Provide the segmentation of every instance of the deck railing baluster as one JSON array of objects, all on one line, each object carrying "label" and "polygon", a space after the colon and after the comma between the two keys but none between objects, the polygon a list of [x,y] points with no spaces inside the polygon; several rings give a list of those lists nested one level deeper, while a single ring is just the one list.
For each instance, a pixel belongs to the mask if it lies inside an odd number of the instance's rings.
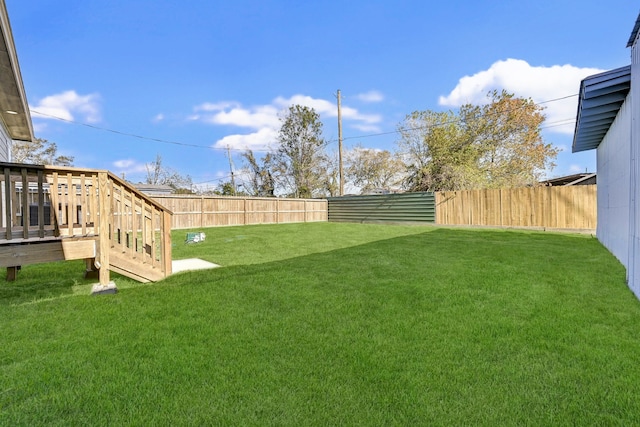
[{"label": "deck railing baluster", "polygon": [[22,235],[24,239],[28,239],[29,237],[30,217],[28,195],[28,177],[26,168],[22,168],[21,173],[21,186],[22,184],[21,193],[21,209]]},{"label": "deck railing baluster", "polygon": [[37,206],[38,226],[38,235],[41,239],[45,237],[45,232],[44,225],[45,227],[44,208],[45,204],[44,185],[44,175],[42,170],[38,170],[37,175],[37,200],[38,208]]},{"label": "deck railing baluster", "polygon": [[11,241],[12,237],[12,206],[11,183],[11,174],[9,168],[4,168],[5,188],[5,209],[6,231],[6,239]]}]

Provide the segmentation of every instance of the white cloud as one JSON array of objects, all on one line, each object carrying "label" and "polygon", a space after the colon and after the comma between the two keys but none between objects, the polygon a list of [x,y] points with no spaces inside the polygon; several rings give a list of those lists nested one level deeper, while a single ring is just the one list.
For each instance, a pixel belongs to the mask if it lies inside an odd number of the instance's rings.
[{"label": "white cloud", "polygon": [[[321,99],[317,99],[303,95],[295,95],[287,99],[279,97],[274,100],[275,103],[285,109],[292,105],[297,104],[313,108],[317,112],[322,116],[337,117],[337,103],[331,102]],[[341,109],[341,113],[343,120],[352,120],[356,122],[363,122],[369,124],[375,124],[381,122],[383,118],[379,115],[367,114],[361,114],[356,109],[342,105]]]},{"label": "white cloud", "polygon": [[370,103],[375,103],[380,102],[384,100],[384,96],[381,92],[374,90],[372,90],[367,92],[356,95],[355,98],[363,102]]},{"label": "white cloud", "polygon": [[[251,129],[253,133],[229,135],[217,141],[212,147],[219,148],[224,148],[264,150],[274,146],[281,123],[280,118],[284,111],[292,105],[297,104],[313,108],[322,118],[337,117],[337,104],[326,100],[298,94],[289,98],[277,97],[269,104],[246,107],[236,101],[224,101],[216,103],[204,103],[194,107],[194,114],[187,119],[215,125],[232,126]],[[371,132],[381,131],[377,125],[382,121],[381,115],[369,114],[362,114],[356,109],[349,107],[342,107],[343,124],[351,126],[362,131]]]},{"label": "white cloud", "polygon": [[158,123],[164,120],[165,118],[164,114],[162,113],[160,113],[156,115],[152,120],[154,123]]},{"label": "white cloud", "polygon": [[275,147],[278,131],[275,129],[265,127],[253,133],[247,134],[237,134],[225,136],[212,145],[213,148],[227,148],[247,150],[248,149],[256,151],[260,151],[269,150]]},{"label": "white cloud", "polygon": [[241,127],[245,127],[255,129],[261,129],[267,127],[271,128],[279,126],[278,111],[275,107],[269,106],[259,106],[249,110],[241,108],[234,108],[228,111],[223,111],[219,112],[212,117],[212,123],[222,125],[229,125]]},{"label": "white cloud", "polygon": [[118,174],[129,174],[146,173],[146,165],[135,160],[131,159],[121,159],[113,162],[114,171]]},{"label": "white cloud", "polygon": [[223,101],[216,103],[204,103],[194,108],[195,111],[222,111],[231,108],[236,108],[242,106],[238,102],[232,101]]},{"label": "white cloud", "polygon": [[536,102],[542,102],[567,96],[569,98],[543,104],[546,107],[544,111],[547,117],[546,123],[551,131],[570,134],[574,133],[574,122],[577,108],[578,96],[571,96],[578,93],[581,80],[586,77],[604,71],[596,68],[582,68],[571,65],[533,66],[523,60],[513,59],[495,62],[489,69],[481,71],[471,76],[462,77],[455,88],[446,96],[440,96],[439,105],[456,107],[468,103],[485,103],[487,99],[486,95],[490,91],[495,89],[499,90],[504,89],[520,97],[531,98]]},{"label": "white cloud", "polygon": [[283,110],[288,108],[292,105],[297,104],[312,108],[321,115],[325,114],[330,116],[337,117],[337,103],[328,101],[323,99],[318,99],[305,95],[298,94],[288,98],[278,97],[274,100],[274,104],[278,105]]},{"label": "white cloud", "polygon": [[43,132],[48,128],[47,123],[41,122],[42,123],[34,122],[33,124],[33,128],[34,132],[36,135],[41,133],[42,132]]},{"label": "white cloud", "polygon": [[80,95],[74,89],[57,94],[51,95],[41,99],[35,106],[30,106],[34,118],[35,117],[46,119],[58,118],[70,121],[74,120],[78,115],[80,119],[89,123],[98,123],[101,119],[99,102],[101,97],[97,94]]},{"label": "white cloud", "polygon": [[361,124],[353,124],[350,126],[364,133],[376,133],[380,132],[380,128],[379,127],[375,125]]},{"label": "white cloud", "polygon": [[130,167],[135,164],[136,164],[136,161],[131,159],[124,159],[120,160],[117,160],[113,162],[113,166],[120,169],[121,168],[126,168]]},{"label": "white cloud", "polygon": [[351,149],[354,151],[359,152],[370,152],[381,153],[386,150],[376,148],[370,148],[359,146],[357,146]]},{"label": "white cloud", "polygon": [[569,172],[572,174],[582,173],[585,169],[584,167],[580,165],[572,164],[569,168]]},{"label": "white cloud", "polygon": [[225,125],[258,129],[266,127],[279,127],[278,110],[275,106],[267,105],[244,108],[239,103],[233,102],[222,102],[217,104],[209,103],[205,103],[195,107],[194,110],[196,114],[192,115],[189,119],[216,125]]}]

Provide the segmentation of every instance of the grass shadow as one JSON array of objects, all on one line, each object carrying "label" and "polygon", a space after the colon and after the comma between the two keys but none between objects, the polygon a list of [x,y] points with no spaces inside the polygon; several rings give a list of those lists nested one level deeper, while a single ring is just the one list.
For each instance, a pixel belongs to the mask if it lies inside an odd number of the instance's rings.
[{"label": "grass shadow", "polygon": [[75,295],[84,292],[84,288],[97,281],[84,279],[85,261],[68,261],[24,266],[19,270],[16,281],[7,281],[4,277],[0,282],[0,305],[18,304],[32,301],[36,301]]}]

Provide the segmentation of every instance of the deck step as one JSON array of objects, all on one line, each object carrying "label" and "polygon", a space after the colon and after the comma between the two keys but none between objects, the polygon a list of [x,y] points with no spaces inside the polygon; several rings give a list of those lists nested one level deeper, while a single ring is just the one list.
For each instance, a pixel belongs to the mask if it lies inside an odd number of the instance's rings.
[{"label": "deck step", "polygon": [[109,255],[109,259],[110,269],[113,271],[135,280],[143,283],[156,281],[164,279],[166,277],[164,273],[161,269],[143,261],[144,257],[140,258],[132,258],[129,253],[123,253],[119,251],[112,250]]}]

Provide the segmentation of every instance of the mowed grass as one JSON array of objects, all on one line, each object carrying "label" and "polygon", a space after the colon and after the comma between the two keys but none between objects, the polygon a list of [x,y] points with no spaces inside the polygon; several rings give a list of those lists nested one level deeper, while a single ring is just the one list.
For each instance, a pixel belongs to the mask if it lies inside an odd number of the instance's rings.
[{"label": "mowed grass", "polygon": [[547,425],[640,425],[640,304],[626,287],[624,268],[591,236],[528,232],[320,223],[207,229],[205,243],[184,245],[185,231],[174,231],[174,258],[199,257],[225,266],[214,270],[180,273],[156,284],[139,284],[114,275],[120,290],[117,295],[89,296],[81,262],[24,267],[15,283],[0,282],[0,425]]}]

